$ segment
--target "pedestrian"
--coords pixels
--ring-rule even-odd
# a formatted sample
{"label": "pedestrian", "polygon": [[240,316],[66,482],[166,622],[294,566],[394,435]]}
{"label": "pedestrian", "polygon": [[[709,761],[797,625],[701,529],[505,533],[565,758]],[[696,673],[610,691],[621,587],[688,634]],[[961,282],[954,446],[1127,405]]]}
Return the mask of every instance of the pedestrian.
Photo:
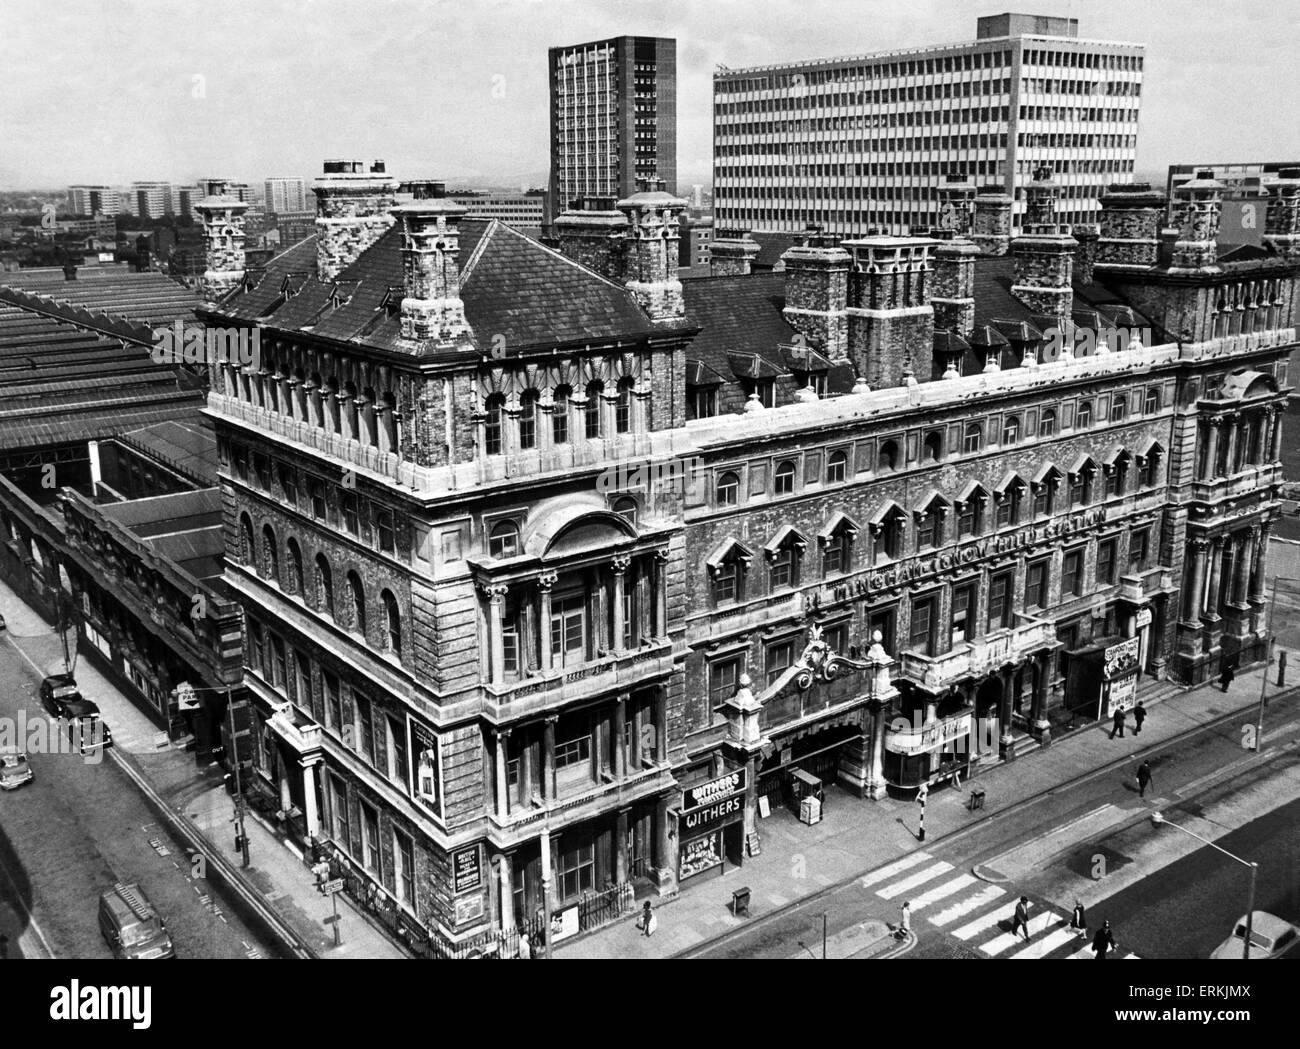
{"label": "pedestrian", "polygon": [[1080,900],[1076,899],[1072,913],[1070,923],[1070,928],[1076,932],[1077,937],[1086,939],[1087,933],[1087,928],[1086,911]]}
{"label": "pedestrian", "polygon": [[1140,797],[1144,798],[1146,789],[1151,785],[1151,769],[1149,761],[1144,761],[1137,771],[1137,776],[1140,792]]}
{"label": "pedestrian", "polygon": [[1113,740],[1117,733],[1123,739],[1125,732],[1125,725],[1126,711],[1121,707],[1115,710],[1113,717],[1113,726],[1109,738]]}
{"label": "pedestrian", "polygon": [[955,757],[953,763],[953,783],[954,789],[959,790],[961,789],[961,765]]}
{"label": "pedestrian", "polygon": [[532,955],[531,941],[527,933],[523,933],[520,937],[518,949],[518,958],[531,961]]}
{"label": "pedestrian", "polygon": [[1015,909],[1011,933],[1014,937],[1019,929],[1023,928],[1026,941],[1030,941],[1030,934],[1028,926],[1030,904],[1027,896],[1022,896]]}
{"label": "pedestrian", "polygon": [[654,912],[650,900],[644,901],[642,925],[643,934],[648,937],[654,934],[657,928],[657,916]]}
{"label": "pedestrian", "polygon": [[911,932],[911,917],[910,902],[904,902],[901,911],[901,917],[899,930],[901,939],[909,936]]}
{"label": "pedestrian", "polygon": [[1134,731],[1134,735],[1140,734],[1143,723],[1146,717],[1146,712],[1142,701],[1138,701],[1133,711],[1135,724]]}
{"label": "pedestrian", "polygon": [[1104,960],[1108,951],[1116,948],[1109,921],[1105,920],[1093,939],[1092,949],[1097,960]]}
{"label": "pedestrian", "polygon": [[1227,693],[1232,682],[1235,676],[1235,670],[1232,661],[1226,661],[1223,665],[1219,681],[1223,692]]}

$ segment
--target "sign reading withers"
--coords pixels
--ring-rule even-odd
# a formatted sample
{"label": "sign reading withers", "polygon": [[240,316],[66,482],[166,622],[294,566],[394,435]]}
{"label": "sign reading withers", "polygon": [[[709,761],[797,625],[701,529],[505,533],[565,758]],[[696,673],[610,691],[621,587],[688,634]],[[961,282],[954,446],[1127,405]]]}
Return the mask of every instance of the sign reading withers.
{"label": "sign reading withers", "polygon": [[684,809],[680,816],[681,833],[683,837],[699,835],[717,827],[734,822],[743,817],[746,777],[744,769],[737,769],[717,779],[685,789],[683,801]]}

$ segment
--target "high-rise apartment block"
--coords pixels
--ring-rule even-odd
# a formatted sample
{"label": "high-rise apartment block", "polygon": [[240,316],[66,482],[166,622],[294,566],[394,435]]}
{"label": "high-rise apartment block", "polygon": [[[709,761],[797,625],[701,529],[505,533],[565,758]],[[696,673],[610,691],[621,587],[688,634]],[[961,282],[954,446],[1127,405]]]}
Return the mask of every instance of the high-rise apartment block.
{"label": "high-rise apartment block", "polygon": [[835,234],[862,235],[875,230],[898,234],[942,224],[939,186],[949,176],[960,176],[1011,196],[1014,220],[1025,213],[1023,190],[1039,167],[1050,166],[1061,187],[1059,220],[1068,224],[1096,222],[1100,207],[1097,199],[1107,184],[1131,176],[1135,162],[1144,50],[1141,45],[1079,39],[1076,19],[1007,14],[978,19],[975,41],[716,72],[714,78],[715,214],[720,225],[764,231],[792,230],[814,223]]}
{"label": "high-rise apartment block", "polygon": [[72,214],[89,216],[99,214],[116,215],[122,208],[122,201],[120,191],[105,185],[74,185],[69,187],[69,207]]}
{"label": "high-rise apartment block", "polygon": [[663,178],[670,193],[676,191],[676,43],[675,39],[627,36],[589,43],[549,49],[551,128],[550,190],[546,222],[583,197],[626,198],[635,192],[637,178]]}
{"label": "high-rise apartment block", "polygon": [[265,207],[268,212],[278,213],[285,212],[300,212],[308,209],[309,205],[306,194],[305,180],[301,177],[270,177],[265,180]]}
{"label": "high-rise apartment block", "polygon": [[142,218],[160,218],[174,213],[174,202],[172,185],[168,182],[148,181],[136,181],[131,184],[128,201],[128,211]]}

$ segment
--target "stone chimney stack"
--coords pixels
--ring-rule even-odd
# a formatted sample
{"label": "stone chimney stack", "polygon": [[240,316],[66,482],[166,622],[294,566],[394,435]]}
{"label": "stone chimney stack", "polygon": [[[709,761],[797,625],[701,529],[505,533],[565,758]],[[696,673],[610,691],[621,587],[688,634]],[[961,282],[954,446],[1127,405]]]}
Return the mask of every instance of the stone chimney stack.
{"label": "stone chimney stack", "polygon": [[206,301],[215,302],[243,282],[246,267],[244,215],[249,205],[235,198],[222,195],[226,187],[225,180],[213,180],[209,188],[217,192],[192,205],[202,221],[205,250],[205,270],[200,282],[200,293]]}
{"label": "stone chimney stack", "polygon": [[1155,267],[1159,259],[1160,232],[1166,201],[1164,194],[1146,183],[1112,184],[1101,197],[1100,238],[1097,244],[1096,267],[1099,274],[1145,272]]}
{"label": "stone chimney stack", "polygon": [[904,385],[909,377],[930,378],[933,368],[934,310],[930,302],[934,240],[927,238],[876,236],[843,243],[851,258],[847,307],[849,356],[857,372],[872,389]]}
{"label": "stone chimney stack", "polygon": [[974,199],[974,223],[971,239],[986,255],[1006,255],[1009,249],[1012,229],[1012,199],[999,184],[983,186]]}
{"label": "stone chimney stack", "polygon": [[1277,180],[1267,185],[1269,197],[1263,241],[1273,246],[1278,255],[1289,261],[1300,259],[1300,168],[1288,168],[1280,171]]}
{"label": "stone chimney stack", "polygon": [[1176,189],[1175,194],[1179,201],[1178,213],[1183,223],[1179,227],[1179,238],[1174,247],[1172,271],[1204,271],[1217,269],[1217,241],[1221,216],[1223,184],[1217,181],[1210,170],[1199,170],[1194,178]]}
{"label": "stone chimney stack", "polygon": [[847,312],[848,278],[852,258],[844,248],[824,241],[817,232],[809,231],[802,245],[793,246],[782,255],[785,271],[785,303],[783,314],[785,321],[832,361],[848,360],[848,327]]}
{"label": "stone chimney stack", "polygon": [[378,160],[368,173],[362,162],[350,160],[327,160],[321,177],[311,184],[317,199],[317,257],[319,277],[323,280],[333,280],[395,223],[392,215],[398,183],[384,172],[384,164]]}
{"label": "stone chimney stack", "polygon": [[1025,186],[1026,206],[1025,217],[1022,232],[1026,234],[1055,233],[1060,229],[1057,222],[1056,210],[1061,188],[1052,178],[1052,169],[1045,164],[1035,169],[1033,181]]}
{"label": "stone chimney stack", "polygon": [[982,253],[977,245],[966,239],[942,240],[934,250],[934,266],[931,296],[935,330],[951,330],[964,337],[969,337],[975,326],[974,280],[976,260]]}
{"label": "stone chimney stack", "polygon": [[684,318],[685,310],[681,284],[677,274],[679,263],[679,217],[688,206],[687,201],[666,192],[664,180],[656,177],[638,180],[639,191],[616,205],[630,223],[624,258],[626,286],[655,323],[674,323]]}
{"label": "stone chimney stack", "polygon": [[1052,232],[1025,234],[1015,239],[1011,248],[1015,263],[1015,278],[1010,291],[1035,314],[1055,316],[1063,323],[1073,314],[1073,259],[1080,244],[1068,233]]}
{"label": "stone chimney stack", "polygon": [[977,190],[975,185],[962,175],[950,174],[945,176],[938,188],[940,207],[940,229],[951,231],[953,237],[964,238],[970,234],[974,215],[974,203]]}
{"label": "stone chimney stack", "polygon": [[554,224],[560,252],[621,285],[624,281],[624,258],[630,225],[627,216],[615,207],[615,199],[611,197],[588,196],[577,202],[578,206],[559,215]]}
{"label": "stone chimney stack", "polygon": [[1096,224],[1075,224],[1072,233],[1079,246],[1076,252],[1074,262],[1074,275],[1081,283],[1092,283],[1094,279],[1098,245],[1100,238],[1100,226]]}
{"label": "stone chimney stack", "polygon": [[717,229],[710,245],[710,276],[730,276],[747,275],[751,273],[753,260],[760,251],[759,245],[751,239],[747,229]]}
{"label": "stone chimney stack", "polygon": [[469,346],[472,338],[460,294],[459,251],[459,222],[467,209],[448,199],[431,198],[418,200],[393,208],[392,216],[401,222],[404,293],[400,308],[401,335],[404,340],[440,346]]}

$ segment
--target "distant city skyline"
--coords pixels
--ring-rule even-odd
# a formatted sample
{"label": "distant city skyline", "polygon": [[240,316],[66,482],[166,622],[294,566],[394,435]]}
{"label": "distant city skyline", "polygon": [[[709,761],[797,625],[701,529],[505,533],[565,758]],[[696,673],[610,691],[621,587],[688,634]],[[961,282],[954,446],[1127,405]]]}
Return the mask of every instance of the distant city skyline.
{"label": "distant city skyline", "polygon": [[[1040,2],[925,0],[904,6],[882,0],[684,0],[615,5],[588,0],[381,0],[387,17],[358,19],[356,6],[332,0],[275,0],[248,6],[248,17],[217,23],[203,7],[146,5],[135,0],[72,0],[53,6],[30,0],[7,0],[0,8],[0,35],[9,45],[0,78],[7,102],[0,117],[0,190],[57,189],[81,182],[125,186],[136,180],[165,180],[182,186],[214,172],[254,183],[284,172],[314,178],[324,157],[384,158],[394,176],[508,187],[545,184],[548,172],[547,47],[622,33],[667,36],[678,40],[678,188],[712,181],[712,75],[718,64],[736,67],[964,40],[974,17],[1013,10],[1078,18],[1082,38],[1136,42],[1148,46],[1136,173],[1160,173],[1171,163],[1287,156],[1300,154],[1300,125],[1268,117],[1300,107],[1300,84],[1285,75],[1298,22],[1295,6],[1254,0],[1228,5],[1186,0],[1177,5],[1111,0]],[[1267,106],[1257,97],[1267,82]]]}

